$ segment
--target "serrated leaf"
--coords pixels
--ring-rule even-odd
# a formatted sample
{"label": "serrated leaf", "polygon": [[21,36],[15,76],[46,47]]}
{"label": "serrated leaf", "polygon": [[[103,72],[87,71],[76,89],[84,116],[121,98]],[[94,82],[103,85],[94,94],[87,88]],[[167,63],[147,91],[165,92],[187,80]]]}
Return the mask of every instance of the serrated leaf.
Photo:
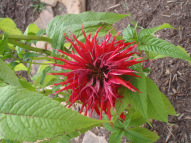
{"label": "serrated leaf", "polygon": [[134,112],[131,108],[131,110],[129,110],[127,115],[126,118],[129,119],[128,123],[128,127],[137,127],[145,123],[146,121],[145,120],[139,112],[135,111]]}
{"label": "serrated leaf", "polygon": [[[102,26],[102,28],[100,29],[98,34],[97,37],[101,37],[106,35],[108,32],[109,30],[112,35],[116,35],[116,31],[115,31],[113,26],[106,24],[97,24],[99,25],[90,26],[86,27],[83,29],[87,36],[90,32],[92,37],[93,37],[98,28]],[[82,29],[80,29],[76,31],[75,30],[74,35],[79,39],[77,40],[83,41],[83,40],[85,41],[84,35],[82,33]],[[117,36],[118,39],[122,38],[118,36]]]}
{"label": "serrated leaf", "polygon": [[152,35],[156,32],[163,29],[168,28],[174,28],[174,27],[167,23],[163,23],[165,24],[156,27],[147,29],[143,29],[139,32],[138,37],[139,39],[143,38],[143,37],[148,35]]}
{"label": "serrated leaf", "polygon": [[109,139],[109,143],[121,143],[121,138],[123,137],[124,133],[123,131],[118,131],[120,132],[114,132],[110,134]]}
{"label": "serrated leaf", "polygon": [[166,40],[159,39],[153,36],[149,35],[150,36],[143,36],[145,37],[140,40],[141,41],[141,45],[139,46],[138,47],[139,50],[143,50],[153,52],[157,54],[169,57],[179,58],[180,59],[184,59],[190,62],[191,62],[191,58],[183,49],[165,41]]}
{"label": "serrated leaf", "polygon": [[172,115],[176,116],[177,115],[175,109],[174,108],[167,97],[165,97],[167,96],[162,93],[161,94],[162,98],[164,103],[166,107],[166,110],[168,115]]}
{"label": "serrated leaf", "polygon": [[29,91],[25,89],[21,89],[17,87],[13,86],[6,86],[4,87],[0,87],[0,100],[2,104],[0,104],[0,125],[1,139],[6,139],[22,141],[33,141],[46,139],[50,139],[59,135],[64,135],[69,134],[77,130],[82,130],[80,129],[86,128],[90,126],[95,126],[101,123],[106,123],[110,121],[97,120],[89,118],[67,108],[60,104],[60,102],[55,101],[38,93]]}
{"label": "serrated leaf", "polygon": [[[52,47],[56,49],[61,49],[64,43],[65,36],[64,38],[63,33],[63,32],[68,33],[68,30],[72,32],[75,35],[79,33],[79,30],[81,30],[83,24],[84,29],[85,29],[91,26],[95,26],[94,29],[91,29],[91,32],[94,33],[96,32],[97,28],[95,28],[97,24],[97,26],[106,25],[110,26],[109,25],[114,23],[129,15],[123,15],[114,13],[98,12],[83,12],[85,13],[77,14],[69,14],[60,16],[56,16],[48,25],[46,30],[47,36],[53,38],[52,41]],[[100,29],[100,33],[102,30],[103,29]]]}
{"label": "serrated leaf", "polygon": [[131,105],[132,105],[134,109],[140,113],[141,113],[141,114],[147,122],[148,123],[150,123],[148,119],[147,108],[147,98],[146,83],[146,79],[144,75],[140,74],[138,75],[142,77],[140,78],[134,78],[131,83],[137,88],[138,88],[138,90],[142,93],[129,91],[128,88],[126,94],[128,96],[128,100],[129,100]]}
{"label": "serrated leaf", "polygon": [[148,98],[148,113],[149,117],[154,119],[166,122],[168,122],[168,116],[165,105],[161,96],[161,92],[159,90],[157,86],[151,79],[147,78],[146,79],[147,92]]}
{"label": "serrated leaf", "polygon": [[5,62],[0,59],[0,80],[8,84],[21,87],[20,83],[19,83],[18,79],[13,70],[11,70],[11,69]]}
{"label": "serrated leaf", "polygon": [[32,85],[32,84],[24,80],[20,79],[19,80],[19,81],[22,86],[23,87],[31,91],[36,91],[36,90]]}
{"label": "serrated leaf", "polygon": [[22,33],[17,27],[13,20],[10,18],[0,18],[0,30],[3,30],[1,31],[8,33],[6,34],[17,35],[22,35]]}
{"label": "serrated leaf", "polygon": [[117,100],[115,104],[115,109],[117,114],[114,115],[113,120],[114,122],[118,117],[119,119],[120,114],[127,108],[130,103],[128,99],[128,96],[123,94],[125,93],[125,88],[121,88],[120,91],[119,89],[120,95],[124,95],[124,97],[122,98],[119,99],[121,100]]}
{"label": "serrated leaf", "polygon": [[137,128],[130,128],[126,129],[125,133],[124,131],[126,137],[131,141],[137,143],[151,143],[156,142],[159,138],[156,134],[150,131],[145,128],[139,127],[135,127]]}
{"label": "serrated leaf", "polygon": [[128,25],[127,28],[126,27],[123,31],[123,39],[124,39],[128,42],[133,42],[134,41],[138,42],[136,30],[136,26],[135,28],[130,27],[130,25]]}
{"label": "serrated leaf", "polygon": [[160,55],[160,54],[148,51],[145,51],[145,52],[147,56],[147,58],[149,58],[151,60],[155,59],[164,58],[166,56]]}

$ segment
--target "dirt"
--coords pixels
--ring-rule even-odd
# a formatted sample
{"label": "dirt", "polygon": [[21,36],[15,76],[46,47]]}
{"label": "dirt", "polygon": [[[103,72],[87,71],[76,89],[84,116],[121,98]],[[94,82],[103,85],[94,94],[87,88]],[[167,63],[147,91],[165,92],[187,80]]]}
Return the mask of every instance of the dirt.
{"label": "dirt", "polygon": [[[164,23],[169,23],[177,29],[165,29],[158,32],[154,35],[176,45],[179,45],[185,48],[185,49],[190,55],[191,51],[191,1],[187,0],[159,0],[141,0],[127,0],[127,5],[125,4],[125,0],[106,0],[102,1],[98,0],[87,0],[87,9],[92,11],[99,12],[112,12],[116,13],[125,14],[131,13],[131,17],[138,23],[138,25],[144,28],[149,28],[154,27],[160,25]],[[158,60],[152,61],[149,67],[152,69],[149,76],[159,87],[162,92],[167,95],[179,115],[178,117],[170,116],[169,121],[170,125],[159,121],[152,121],[153,128],[150,128],[148,125],[144,125],[149,128],[158,134],[161,138],[156,142],[161,143],[167,142],[172,143],[187,143],[191,142],[191,67],[186,61],[177,59],[169,58],[164,58]],[[115,24],[115,29],[119,31],[127,27],[126,26],[131,22],[130,18],[126,18]]]}
{"label": "dirt", "polygon": [[12,18],[17,25],[20,30],[21,28],[21,31],[24,31],[30,23],[34,22],[38,17],[40,11],[38,10],[37,10],[33,12],[34,8],[32,5],[36,5],[40,3],[33,0],[0,0],[0,17],[3,18],[7,17]]}
{"label": "dirt", "polygon": [[[160,31],[156,33],[156,36],[174,44],[184,47],[186,51],[190,54],[191,52],[191,4],[190,0],[147,0],[127,0],[127,5],[125,5],[125,0],[87,0],[87,10],[98,12],[102,11],[105,12],[112,12],[116,13],[125,14],[131,13],[131,17],[138,23],[138,25],[144,28],[148,28],[160,25],[164,23],[169,23],[177,29],[165,29]],[[155,132],[161,137],[156,143],[162,143],[166,142],[171,143],[187,143],[191,142],[191,67],[186,61],[177,59],[169,58],[164,58],[157,60],[151,62],[150,67],[152,69],[149,77],[157,84],[162,92],[167,95],[179,115],[178,117],[170,116],[169,121],[170,125],[159,121],[152,121],[153,128],[150,128],[147,124],[146,127]],[[33,0],[0,0],[0,17],[8,17],[12,18],[20,29],[24,31],[29,24],[35,21],[40,13],[39,9],[33,13],[34,7],[31,6],[31,4],[36,5],[40,5],[39,1]],[[131,18],[127,17],[114,25],[117,31],[124,29],[130,23],[130,19]],[[93,129],[94,133],[101,136],[105,134],[107,141],[110,133],[99,127],[97,128]],[[63,10],[65,13],[65,7],[59,4],[54,8],[55,15],[60,14]],[[83,135],[82,135],[80,141],[81,143]],[[127,139],[123,139],[124,142]]]}
{"label": "dirt", "polygon": [[[0,18],[4,18],[8,17],[14,20],[14,21],[19,29],[24,32],[29,24],[33,23],[38,17],[40,13],[44,8],[45,10],[46,5],[38,0],[0,0]],[[54,7],[53,8],[54,16],[66,13],[66,8],[63,4],[59,3],[56,3],[58,4]],[[37,8],[35,11],[35,7]]]}

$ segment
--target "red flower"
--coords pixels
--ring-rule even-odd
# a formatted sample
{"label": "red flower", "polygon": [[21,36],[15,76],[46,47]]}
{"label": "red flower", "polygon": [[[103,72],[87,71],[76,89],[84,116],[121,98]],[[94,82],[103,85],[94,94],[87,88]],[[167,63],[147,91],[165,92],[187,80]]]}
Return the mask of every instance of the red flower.
{"label": "red flower", "polygon": [[92,39],[90,33],[87,38],[83,30],[82,31],[86,41],[85,43],[78,41],[76,37],[72,35],[76,42],[76,43],[72,42],[69,38],[65,38],[70,42],[77,53],[72,52],[72,54],[67,53],[63,51],[59,50],[62,54],[64,54],[73,59],[73,61],[70,61],[55,57],[51,57],[57,60],[64,62],[63,65],[54,64],[54,66],[58,66],[64,69],[70,69],[70,72],[60,73],[50,73],[56,75],[62,75],[68,79],[60,83],[53,84],[56,85],[62,84],[60,85],[65,86],[60,90],[56,92],[56,94],[65,90],[72,90],[69,100],[72,103],[68,106],[70,107],[77,101],[82,101],[82,106],[80,112],[81,113],[85,107],[85,115],[87,115],[87,112],[90,108],[90,117],[94,109],[100,117],[101,120],[103,111],[106,113],[111,121],[111,115],[110,111],[111,107],[115,110],[114,106],[117,99],[123,97],[118,94],[118,90],[121,85],[126,87],[134,92],[139,91],[128,81],[123,80],[120,76],[121,75],[135,76],[138,77],[133,70],[128,67],[143,61],[136,61],[142,58],[134,58],[131,56],[137,52],[130,52],[134,49],[135,45],[128,47],[131,43],[125,43],[124,40],[115,41],[115,36],[112,41],[113,42],[108,43],[112,35],[110,34],[105,36],[104,42],[99,45],[97,42],[97,35],[101,26],[97,31],[95,35]]}

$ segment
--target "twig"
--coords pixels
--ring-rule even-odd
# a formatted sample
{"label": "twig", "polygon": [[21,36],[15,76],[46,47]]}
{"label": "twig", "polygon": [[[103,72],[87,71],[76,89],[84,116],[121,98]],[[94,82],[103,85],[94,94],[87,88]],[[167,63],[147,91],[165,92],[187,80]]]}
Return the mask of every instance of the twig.
{"label": "twig", "polygon": [[121,5],[122,4],[117,4],[112,6],[108,8],[107,9],[109,10],[117,7]]}
{"label": "twig", "polygon": [[171,86],[172,75],[170,74],[169,86],[168,91],[169,93]]}

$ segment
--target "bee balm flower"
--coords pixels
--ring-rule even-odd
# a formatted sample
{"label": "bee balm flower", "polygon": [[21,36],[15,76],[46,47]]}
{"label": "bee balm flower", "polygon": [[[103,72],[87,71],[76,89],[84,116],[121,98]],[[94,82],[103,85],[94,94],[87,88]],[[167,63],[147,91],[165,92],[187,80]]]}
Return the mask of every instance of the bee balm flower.
{"label": "bee balm flower", "polygon": [[134,76],[138,77],[133,70],[128,67],[143,61],[136,61],[142,58],[132,58],[132,55],[137,53],[132,51],[135,46],[128,46],[133,43],[125,43],[124,40],[115,41],[115,36],[111,42],[108,41],[111,39],[111,34],[106,35],[104,41],[99,45],[97,41],[97,35],[100,27],[92,39],[90,33],[87,38],[83,30],[82,31],[86,41],[85,43],[78,41],[76,37],[72,35],[76,42],[72,42],[69,38],[65,37],[71,44],[77,53],[73,52],[70,54],[60,50],[58,51],[74,60],[70,61],[62,58],[52,57],[56,60],[62,61],[64,63],[61,65],[55,64],[53,65],[72,71],[61,73],[50,73],[56,75],[62,75],[68,79],[60,83],[53,84],[56,85],[62,84],[63,88],[56,92],[56,94],[65,90],[71,90],[72,92],[68,100],[72,103],[68,106],[70,107],[77,101],[82,101],[82,106],[80,112],[81,113],[85,107],[85,115],[87,115],[87,111],[90,110],[90,117],[94,109],[100,117],[101,120],[103,111],[108,115],[109,120],[111,120],[111,115],[110,110],[112,106],[115,112],[115,108],[114,108],[116,100],[123,97],[118,94],[118,89],[123,86],[134,92],[139,91],[129,81],[125,81],[120,77],[121,75]]}

